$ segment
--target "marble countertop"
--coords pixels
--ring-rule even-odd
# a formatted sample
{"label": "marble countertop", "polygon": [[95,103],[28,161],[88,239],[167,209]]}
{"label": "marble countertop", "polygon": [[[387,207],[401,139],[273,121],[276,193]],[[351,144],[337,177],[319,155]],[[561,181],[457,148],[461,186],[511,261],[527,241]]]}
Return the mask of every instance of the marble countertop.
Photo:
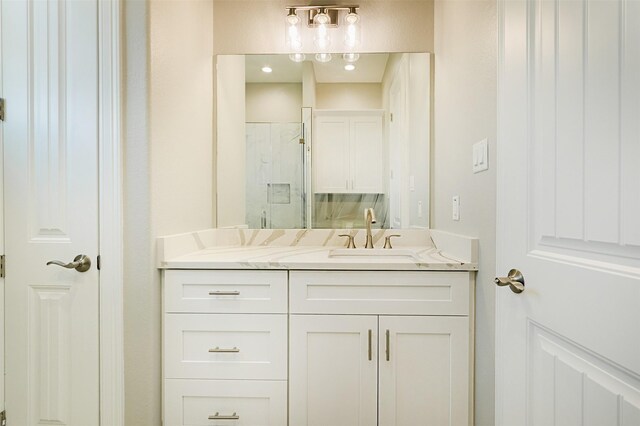
{"label": "marble countertop", "polygon": [[[344,232],[354,235],[357,247],[362,247],[360,240],[364,241],[364,230],[278,230],[216,229],[158,238],[158,268],[163,269],[242,269],[337,270],[461,270],[468,271],[477,270],[477,239],[430,230],[377,230],[374,234],[374,244],[377,248],[372,250],[359,248],[354,250],[344,248],[344,239],[337,236]],[[390,250],[380,249],[385,236],[392,233],[403,235],[394,240],[394,248]]]}

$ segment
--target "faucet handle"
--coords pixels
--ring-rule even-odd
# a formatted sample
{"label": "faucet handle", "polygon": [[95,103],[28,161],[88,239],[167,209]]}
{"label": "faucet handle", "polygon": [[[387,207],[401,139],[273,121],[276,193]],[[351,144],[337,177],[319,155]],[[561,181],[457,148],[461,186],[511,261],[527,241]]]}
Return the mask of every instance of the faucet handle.
{"label": "faucet handle", "polygon": [[347,248],[356,248],[353,235],[345,234],[339,234],[339,237],[348,237]]}
{"label": "faucet handle", "polygon": [[384,249],[392,249],[391,238],[394,237],[401,237],[401,235],[397,234],[393,234],[385,237]]}

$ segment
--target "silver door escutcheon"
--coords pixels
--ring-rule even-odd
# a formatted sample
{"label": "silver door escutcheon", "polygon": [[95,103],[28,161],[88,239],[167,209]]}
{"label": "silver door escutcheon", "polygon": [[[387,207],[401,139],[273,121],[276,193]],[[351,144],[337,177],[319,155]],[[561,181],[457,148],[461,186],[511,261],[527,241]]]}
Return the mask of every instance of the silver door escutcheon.
{"label": "silver door escutcheon", "polygon": [[89,270],[91,266],[91,262],[89,257],[85,255],[80,254],[74,258],[73,262],[67,263],[61,261],[55,260],[50,261],[45,264],[48,265],[55,265],[70,269],[74,269],[79,272],[85,272]]}

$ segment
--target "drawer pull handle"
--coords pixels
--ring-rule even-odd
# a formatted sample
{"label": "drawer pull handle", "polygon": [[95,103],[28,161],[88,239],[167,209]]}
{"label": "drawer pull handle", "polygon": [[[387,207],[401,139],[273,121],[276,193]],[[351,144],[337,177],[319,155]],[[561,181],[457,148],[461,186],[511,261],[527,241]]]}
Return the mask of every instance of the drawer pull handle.
{"label": "drawer pull handle", "polygon": [[211,415],[207,418],[210,420],[237,420],[239,419],[239,415],[235,412],[231,415],[220,415],[218,411],[213,415]]}
{"label": "drawer pull handle", "polygon": [[209,294],[211,296],[233,296],[240,295],[240,291],[210,291]]}
{"label": "drawer pull handle", "polygon": [[368,360],[371,361],[372,359],[372,331],[370,328],[368,331]]}
{"label": "drawer pull handle", "polygon": [[213,353],[239,353],[240,351],[240,349],[236,347],[230,348],[224,348],[216,347],[208,350],[208,352]]}

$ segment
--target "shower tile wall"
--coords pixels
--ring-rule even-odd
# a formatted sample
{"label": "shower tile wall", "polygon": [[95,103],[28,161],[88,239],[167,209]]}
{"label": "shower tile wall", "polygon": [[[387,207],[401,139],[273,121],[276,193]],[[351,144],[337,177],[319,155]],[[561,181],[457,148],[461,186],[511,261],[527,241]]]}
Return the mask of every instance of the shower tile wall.
{"label": "shower tile wall", "polygon": [[303,224],[302,149],[299,143],[301,127],[300,123],[246,123],[246,168],[247,172],[246,191],[246,222],[249,228],[300,228]]}

